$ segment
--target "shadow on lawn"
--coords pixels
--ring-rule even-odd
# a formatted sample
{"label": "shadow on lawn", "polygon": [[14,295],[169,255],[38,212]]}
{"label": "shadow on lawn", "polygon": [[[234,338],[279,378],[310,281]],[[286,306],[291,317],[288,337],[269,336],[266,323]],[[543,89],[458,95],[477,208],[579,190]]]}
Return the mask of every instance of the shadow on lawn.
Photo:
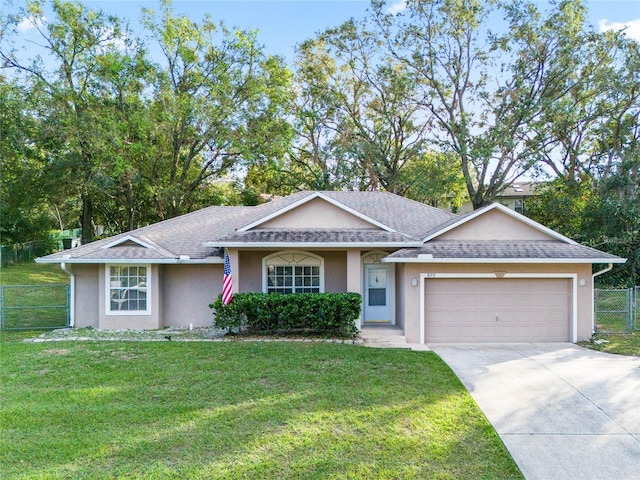
{"label": "shadow on lawn", "polygon": [[517,469],[497,437],[453,373],[435,354],[340,345],[259,343],[189,344],[65,344],[21,346],[7,376],[16,399],[31,398],[28,402],[9,404],[7,419],[18,413],[31,419],[25,427],[19,422],[6,426],[16,433],[10,446],[23,452],[20,464],[10,461],[8,473],[15,474],[27,465],[35,476],[89,478],[322,478],[348,475],[354,478],[519,477]]}

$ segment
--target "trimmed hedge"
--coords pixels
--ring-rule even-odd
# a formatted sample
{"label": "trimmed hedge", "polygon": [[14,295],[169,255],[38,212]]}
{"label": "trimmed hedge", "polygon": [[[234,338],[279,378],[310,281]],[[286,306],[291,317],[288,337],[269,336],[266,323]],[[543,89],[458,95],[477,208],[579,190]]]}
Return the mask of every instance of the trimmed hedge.
{"label": "trimmed hedge", "polygon": [[297,331],[303,331],[351,337],[359,333],[354,321],[360,316],[362,297],[356,293],[300,293],[296,294],[264,293],[236,293],[229,305],[223,305],[220,295],[210,306],[214,311],[214,323],[216,327],[242,330],[254,333],[289,333]]}

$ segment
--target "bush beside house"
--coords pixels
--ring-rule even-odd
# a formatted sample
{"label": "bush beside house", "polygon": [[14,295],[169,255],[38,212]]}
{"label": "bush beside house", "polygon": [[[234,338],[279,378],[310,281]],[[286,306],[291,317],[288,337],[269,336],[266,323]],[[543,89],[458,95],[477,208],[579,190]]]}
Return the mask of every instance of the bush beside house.
{"label": "bush beside house", "polygon": [[354,323],[360,314],[362,299],[361,294],[346,292],[348,293],[309,293],[289,294],[239,293],[234,295],[232,302],[228,305],[224,305],[220,296],[209,306],[214,309],[216,327],[243,330],[253,333],[286,333],[301,332],[318,333],[351,337],[359,332]]}

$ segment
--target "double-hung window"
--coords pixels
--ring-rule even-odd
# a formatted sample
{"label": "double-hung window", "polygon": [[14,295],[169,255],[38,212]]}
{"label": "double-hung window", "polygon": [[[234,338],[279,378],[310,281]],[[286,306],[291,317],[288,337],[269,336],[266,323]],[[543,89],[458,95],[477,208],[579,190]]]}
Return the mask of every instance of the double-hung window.
{"label": "double-hung window", "polygon": [[106,267],[107,295],[107,314],[117,315],[122,314],[132,315],[150,314],[149,288],[150,282],[150,266],[146,265],[110,265]]}
{"label": "double-hung window", "polygon": [[264,291],[268,293],[319,293],[324,291],[323,276],[323,262],[322,258],[312,254],[304,252],[282,252],[269,256],[264,259]]}

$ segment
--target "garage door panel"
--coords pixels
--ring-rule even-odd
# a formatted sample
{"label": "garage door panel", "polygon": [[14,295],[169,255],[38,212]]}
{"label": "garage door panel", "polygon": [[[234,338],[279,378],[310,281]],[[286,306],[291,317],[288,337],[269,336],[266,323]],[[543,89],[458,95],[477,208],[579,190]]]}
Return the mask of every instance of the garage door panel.
{"label": "garage door panel", "polygon": [[571,281],[566,279],[472,279],[426,279],[425,290],[425,330],[427,342],[506,342],[539,341],[568,341],[570,332]]}

